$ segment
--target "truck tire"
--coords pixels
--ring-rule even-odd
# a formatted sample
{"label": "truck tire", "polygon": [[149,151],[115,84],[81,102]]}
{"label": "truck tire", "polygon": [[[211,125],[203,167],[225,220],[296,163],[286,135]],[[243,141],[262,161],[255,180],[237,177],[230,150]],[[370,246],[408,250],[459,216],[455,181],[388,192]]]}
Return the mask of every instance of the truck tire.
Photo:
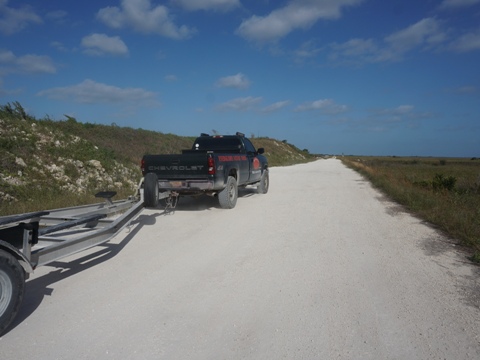
{"label": "truck tire", "polygon": [[233,209],[236,205],[238,194],[238,190],[237,183],[236,179],[232,176],[228,176],[226,186],[222,191],[218,193],[218,197],[219,203],[221,208],[226,209]]}
{"label": "truck tire", "polygon": [[144,180],[144,203],[145,207],[149,207],[153,208],[158,207],[159,199],[158,176],[154,173],[146,173]]}
{"label": "truck tire", "polygon": [[264,170],[259,183],[257,187],[257,192],[260,194],[265,194],[268,192],[269,186],[269,173],[268,169],[266,169]]}
{"label": "truck tire", "polygon": [[19,311],[23,298],[25,287],[25,274],[23,269],[14,256],[0,249],[0,335],[3,333],[13,320]]}

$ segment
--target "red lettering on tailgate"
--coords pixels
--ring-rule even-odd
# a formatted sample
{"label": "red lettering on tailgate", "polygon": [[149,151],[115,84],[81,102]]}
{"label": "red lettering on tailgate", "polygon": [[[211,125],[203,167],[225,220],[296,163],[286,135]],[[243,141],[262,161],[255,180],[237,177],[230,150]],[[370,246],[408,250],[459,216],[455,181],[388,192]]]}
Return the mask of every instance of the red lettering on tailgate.
{"label": "red lettering on tailgate", "polygon": [[235,160],[234,159],[234,157],[232,156],[218,156],[219,161],[226,162]]}
{"label": "red lettering on tailgate", "polygon": [[247,156],[243,155],[230,156],[224,155],[220,155],[219,157],[218,155],[218,160],[222,162],[241,161],[248,161]]}

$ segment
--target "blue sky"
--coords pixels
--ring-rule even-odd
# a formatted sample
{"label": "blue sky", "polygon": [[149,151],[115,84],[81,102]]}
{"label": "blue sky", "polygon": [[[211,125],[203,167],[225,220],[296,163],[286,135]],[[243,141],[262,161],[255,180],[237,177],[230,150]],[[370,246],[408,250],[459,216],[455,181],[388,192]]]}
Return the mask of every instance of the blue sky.
{"label": "blue sky", "polygon": [[240,131],[250,136],[266,136],[289,142],[313,153],[370,155],[480,157],[480,0],[166,0],[26,1],[0,0],[0,103],[19,101],[30,115],[41,118],[65,119],[65,114],[83,122],[126,126],[182,135],[195,136],[202,132],[230,134]]}

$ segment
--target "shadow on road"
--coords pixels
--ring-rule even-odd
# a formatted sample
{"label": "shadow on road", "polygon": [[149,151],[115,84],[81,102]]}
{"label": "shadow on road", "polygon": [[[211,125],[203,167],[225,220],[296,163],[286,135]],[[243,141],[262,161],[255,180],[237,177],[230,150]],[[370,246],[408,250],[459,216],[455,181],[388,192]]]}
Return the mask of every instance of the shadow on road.
{"label": "shadow on road", "polygon": [[[179,197],[178,202],[174,210],[169,210],[168,212],[173,214],[176,211],[202,211],[220,208],[217,197],[215,197],[204,195],[200,195],[196,196],[183,196]],[[244,198],[252,196],[256,194],[256,188],[250,187],[244,188],[238,188],[238,198]],[[164,208],[166,203],[165,200],[161,200],[159,204],[159,208]]]}
{"label": "shadow on road", "polygon": [[164,215],[165,211],[159,209],[159,212],[148,215],[142,214],[132,221],[130,225],[131,231],[122,239],[116,243],[108,242],[97,246],[93,248],[98,250],[76,259],[68,262],[56,261],[44,266],[55,268],[49,273],[34,279],[27,281],[24,299],[19,312],[15,319],[3,335],[5,335],[28,318],[39,306],[46,296],[52,295],[52,289],[48,286],[81,272],[89,269],[114,257],[122,251],[126,246],[143,227],[155,225],[158,217]]}

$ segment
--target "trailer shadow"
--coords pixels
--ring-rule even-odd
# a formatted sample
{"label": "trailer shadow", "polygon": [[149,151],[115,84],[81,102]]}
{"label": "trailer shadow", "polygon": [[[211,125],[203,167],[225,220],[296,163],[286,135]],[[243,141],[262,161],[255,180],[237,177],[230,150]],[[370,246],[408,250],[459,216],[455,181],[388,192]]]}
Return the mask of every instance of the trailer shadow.
{"label": "trailer shadow", "polygon": [[149,215],[141,214],[131,222],[131,231],[122,239],[118,242],[114,243],[108,242],[97,246],[91,249],[98,249],[74,260],[66,262],[60,261],[55,261],[44,266],[52,267],[56,269],[44,275],[26,282],[24,299],[19,312],[14,320],[3,335],[5,335],[27,319],[40,305],[46,296],[51,296],[53,291],[49,286],[55,283],[75,275],[81,272],[89,269],[114,257],[122,251],[127,245],[144,226],[154,226],[158,217],[165,215],[165,212],[158,208],[158,212]]}

